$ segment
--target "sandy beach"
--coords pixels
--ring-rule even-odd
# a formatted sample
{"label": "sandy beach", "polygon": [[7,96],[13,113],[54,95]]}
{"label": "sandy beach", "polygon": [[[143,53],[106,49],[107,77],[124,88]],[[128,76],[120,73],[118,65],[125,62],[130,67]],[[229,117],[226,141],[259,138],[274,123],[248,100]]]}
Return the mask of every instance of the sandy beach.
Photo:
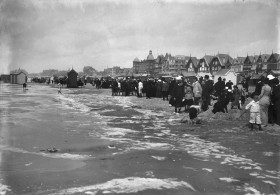
{"label": "sandy beach", "polygon": [[[248,122],[246,116],[240,120],[234,120],[235,110],[226,115],[218,114],[214,115],[209,112],[201,113],[202,125],[190,125],[179,122],[187,113],[174,114],[174,109],[168,106],[168,102],[157,98],[148,99],[131,96],[116,96],[112,97],[110,89],[96,89],[88,84],[85,88],[71,89],[62,88],[62,95],[57,94],[57,89],[52,86],[28,84],[28,90],[24,91],[20,85],[1,84],[0,96],[1,134],[1,181],[0,194],[247,194],[279,194],[279,181],[280,177],[279,166],[279,126],[269,126],[261,132],[256,131],[250,132],[247,126]],[[56,152],[48,152],[55,147]]]}

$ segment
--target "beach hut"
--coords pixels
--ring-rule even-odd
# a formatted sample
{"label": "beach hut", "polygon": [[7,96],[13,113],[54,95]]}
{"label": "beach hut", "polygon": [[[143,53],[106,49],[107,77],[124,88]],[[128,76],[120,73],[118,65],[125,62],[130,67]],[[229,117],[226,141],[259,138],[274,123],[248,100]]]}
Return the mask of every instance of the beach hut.
{"label": "beach hut", "polygon": [[22,84],[27,82],[27,72],[26,72],[22,70],[18,69],[18,70],[11,72],[10,76],[10,80],[11,84]]}
{"label": "beach hut", "polygon": [[10,75],[2,74],[1,77],[1,81],[4,83],[10,83]]}
{"label": "beach hut", "polygon": [[71,69],[67,74],[68,78],[67,79],[67,88],[77,88],[78,86],[77,78],[78,74],[72,67],[72,71]]}
{"label": "beach hut", "polygon": [[237,75],[233,70],[229,69],[221,69],[215,73],[214,76],[214,83],[216,83],[217,82],[219,77],[221,77],[223,80],[225,77],[226,81],[229,81],[230,79],[235,86],[238,82],[237,79]]}

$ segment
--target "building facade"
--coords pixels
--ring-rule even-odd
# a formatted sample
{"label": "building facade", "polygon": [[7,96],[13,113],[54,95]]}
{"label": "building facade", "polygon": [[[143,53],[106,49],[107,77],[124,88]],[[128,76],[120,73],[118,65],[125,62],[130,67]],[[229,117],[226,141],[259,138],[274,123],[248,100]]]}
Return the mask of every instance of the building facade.
{"label": "building facade", "polygon": [[272,53],[268,59],[267,64],[267,69],[268,71],[273,70],[280,70],[279,59],[279,54],[275,53],[272,52]]}
{"label": "building facade", "polygon": [[209,55],[205,55],[203,58],[199,59],[197,67],[198,72],[197,70],[197,73],[200,78],[201,76],[204,77],[206,75],[210,75],[210,63],[212,60],[214,56]]}
{"label": "building facade", "polygon": [[198,70],[198,64],[199,60],[195,57],[189,57],[189,58],[186,64],[186,68],[187,72],[189,72],[197,74]]}

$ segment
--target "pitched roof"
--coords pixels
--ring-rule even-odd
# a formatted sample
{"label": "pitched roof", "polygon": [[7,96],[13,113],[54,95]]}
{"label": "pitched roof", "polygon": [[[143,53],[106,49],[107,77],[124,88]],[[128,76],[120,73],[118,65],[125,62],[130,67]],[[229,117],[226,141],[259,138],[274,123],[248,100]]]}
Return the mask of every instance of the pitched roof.
{"label": "pitched roof", "polygon": [[157,63],[161,63],[165,60],[166,60],[164,56],[162,55],[158,55],[157,59],[156,60]]}
{"label": "pitched roof", "polygon": [[279,54],[275,53],[271,54],[274,56],[277,61],[279,58]]}
{"label": "pitched roof", "polygon": [[73,73],[78,74],[73,68],[66,74],[68,74]]}
{"label": "pitched roof", "polygon": [[[219,59],[222,66],[223,65],[229,60],[230,63],[234,62],[233,61],[233,59],[230,55],[226,54],[218,54],[216,55]],[[222,59],[225,59],[225,61],[224,63]]]}
{"label": "pitched roof", "polygon": [[247,58],[245,57],[238,57],[234,59],[238,59],[236,60],[240,63],[244,63],[244,60]]}
{"label": "pitched roof", "polygon": [[266,57],[267,61],[270,56],[269,54],[268,54],[261,54],[262,62]]}
{"label": "pitched roof", "polygon": [[247,56],[252,64],[253,62],[254,57],[256,57],[256,60],[258,56],[254,55],[256,56]]}
{"label": "pitched roof", "polygon": [[208,55],[206,55],[203,57],[208,64],[210,63],[214,56]]}
{"label": "pitched roof", "polygon": [[186,56],[185,59],[186,63],[189,61],[190,57]]}
{"label": "pitched roof", "polygon": [[195,67],[197,67],[197,65],[199,61],[196,57],[190,57],[188,61],[191,59]]}
{"label": "pitched roof", "polygon": [[15,70],[10,72],[10,74],[14,74],[17,75],[21,73],[25,73],[23,74],[28,75],[28,73],[26,71],[19,68],[20,69]]}

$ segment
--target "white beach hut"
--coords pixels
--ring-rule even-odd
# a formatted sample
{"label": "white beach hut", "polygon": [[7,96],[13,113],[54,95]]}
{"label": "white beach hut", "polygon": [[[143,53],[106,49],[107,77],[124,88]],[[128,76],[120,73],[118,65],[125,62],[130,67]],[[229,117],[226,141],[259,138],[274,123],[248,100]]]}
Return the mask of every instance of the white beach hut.
{"label": "white beach hut", "polygon": [[214,83],[216,83],[217,82],[219,77],[221,77],[223,80],[225,77],[226,81],[229,81],[230,79],[235,86],[237,83],[237,75],[233,70],[229,69],[223,69],[219,70],[219,71],[215,73],[214,78]]}

